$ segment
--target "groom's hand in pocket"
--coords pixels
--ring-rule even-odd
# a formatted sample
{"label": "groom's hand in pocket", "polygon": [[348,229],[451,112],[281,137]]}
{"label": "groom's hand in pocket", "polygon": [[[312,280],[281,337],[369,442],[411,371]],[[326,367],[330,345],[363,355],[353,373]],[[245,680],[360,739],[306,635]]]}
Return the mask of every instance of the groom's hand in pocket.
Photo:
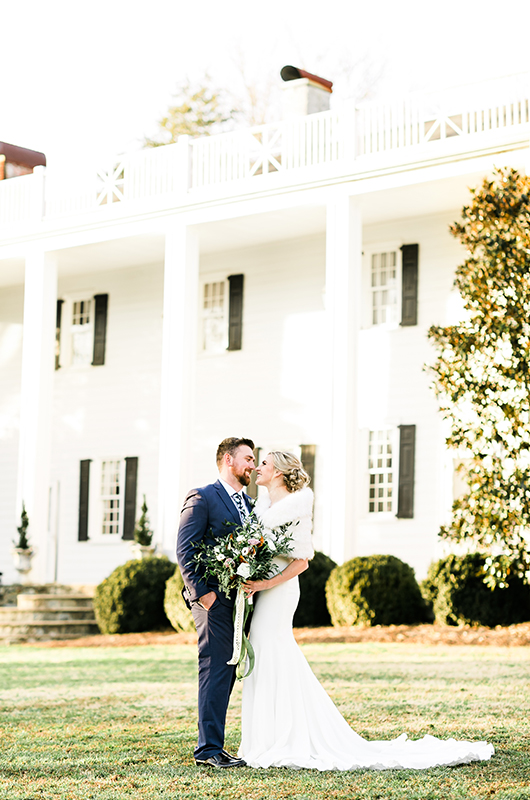
{"label": "groom's hand in pocket", "polygon": [[216,596],[215,592],[211,591],[204,595],[199,598],[198,602],[205,610],[209,610],[215,602],[217,596]]}

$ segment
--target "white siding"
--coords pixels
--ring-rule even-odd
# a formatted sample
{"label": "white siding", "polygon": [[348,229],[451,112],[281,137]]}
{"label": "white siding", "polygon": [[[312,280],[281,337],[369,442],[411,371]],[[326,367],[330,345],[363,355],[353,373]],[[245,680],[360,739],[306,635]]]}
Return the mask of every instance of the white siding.
{"label": "white siding", "polygon": [[[273,243],[204,257],[201,262],[201,276],[244,273],[245,277],[243,336],[242,350],[215,355],[198,354],[195,429],[196,451],[194,455],[193,473],[195,485],[202,485],[216,478],[215,451],[218,443],[228,435],[251,437],[261,448],[294,448],[302,444],[317,444],[322,444],[325,395],[322,385],[320,367],[325,356],[324,335],[325,238],[320,235],[300,239]],[[315,466],[317,488],[319,464]],[[317,533],[319,511],[316,507]]]}
{"label": "white siding", "polygon": [[[449,313],[448,305],[455,269],[464,256],[462,250],[448,232],[448,225],[459,216],[456,209],[454,214],[432,216],[368,227],[364,233],[364,242],[370,245],[399,239],[402,244],[419,243],[419,267],[418,326],[389,328],[367,327],[360,332],[359,407],[359,426],[363,432],[364,447],[359,455],[363,473],[367,475],[367,431],[384,425],[416,424],[415,498],[413,519],[382,518],[368,513],[367,504],[358,511],[358,534],[351,554],[391,553],[412,565],[420,578],[424,577],[429,563],[438,556],[438,532],[448,513],[445,486],[448,477],[445,473],[446,454],[442,422],[424,365],[433,360],[434,352],[426,336],[431,324],[445,324]],[[367,477],[362,496],[368,498]]]}
{"label": "white siding", "polygon": [[[120,540],[109,543],[78,542],[79,461],[85,459],[139,456],[138,493],[138,510],[145,492],[152,524],[156,522],[158,460],[163,271],[161,263],[142,268],[122,269],[66,278],[59,281],[59,296],[87,289],[88,294],[109,293],[105,365],[82,368],[65,367],[56,372],[54,407],[52,485],[54,490],[60,484],[58,581],[77,584],[97,584],[117,566],[130,558],[129,544]],[[91,491],[98,488],[100,477],[94,465],[90,477]],[[48,576],[53,579],[53,558],[48,558]]]}

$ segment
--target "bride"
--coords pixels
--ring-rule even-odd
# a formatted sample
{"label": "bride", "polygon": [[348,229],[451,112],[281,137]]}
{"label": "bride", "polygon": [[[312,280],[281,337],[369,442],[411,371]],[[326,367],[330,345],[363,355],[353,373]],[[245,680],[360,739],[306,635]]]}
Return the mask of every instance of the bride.
{"label": "bride", "polygon": [[254,509],[268,530],[294,521],[292,531],[294,547],[289,556],[277,556],[274,561],[281,572],[266,580],[245,582],[247,596],[257,595],[249,638],[255,650],[256,660],[254,671],[244,680],[242,710],[242,737],[239,755],[252,767],[314,768],[320,770],[334,770],[406,768],[420,769],[442,765],[451,765],[489,759],[494,752],[493,746],[485,742],[442,740],[428,735],[417,741],[408,740],[406,734],[393,741],[367,741],[351,729],[312,672],[293,636],[292,621],[299,599],[298,575],[305,570],[314,553],[311,538],[313,492],[308,488],[309,478],[300,461],[291,454],[277,451],[269,454],[256,469],[257,484],[268,489],[268,496],[260,497]]}

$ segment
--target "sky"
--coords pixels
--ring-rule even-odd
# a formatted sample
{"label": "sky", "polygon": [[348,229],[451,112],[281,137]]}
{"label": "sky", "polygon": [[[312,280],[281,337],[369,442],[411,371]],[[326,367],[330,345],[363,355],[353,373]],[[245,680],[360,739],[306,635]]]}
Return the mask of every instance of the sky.
{"label": "sky", "polygon": [[[207,72],[214,86],[241,94],[243,78],[264,89],[280,90],[280,67],[290,63],[335,81],[333,103],[339,103],[355,91],[354,82],[362,83],[367,74],[380,75],[371,90],[374,99],[394,97],[410,90],[430,90],[530,70],[530,54],[527,43],[530,26],[530,0],[420,0],[326,0],[325,4],[296,0],[223,0],[149,0],[91,0],[90,4],[63,0],[32,1],[3,4],[0,67],[2,87],[0,106],[0,140],[45,152],[50,166],[68,170],[75,162],[102,163],[116,154],[138,150],[144,137],[155,133],[156,123],[170,103],[177,85],[185,79],[200,83]],[[358,65],[349,78],[345,77],[352,65]]]}

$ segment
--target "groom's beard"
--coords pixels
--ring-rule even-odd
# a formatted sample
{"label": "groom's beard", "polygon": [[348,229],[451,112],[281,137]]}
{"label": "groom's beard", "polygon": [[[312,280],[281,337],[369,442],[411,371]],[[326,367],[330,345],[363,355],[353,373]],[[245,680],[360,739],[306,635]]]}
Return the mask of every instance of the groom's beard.
{"label": "groom's beard", "polygon": [[250,482],[251,478],[252,470],[246,470],[239,474],[233,473],[235,478],[239,481],[242,486],[248,486]]}

